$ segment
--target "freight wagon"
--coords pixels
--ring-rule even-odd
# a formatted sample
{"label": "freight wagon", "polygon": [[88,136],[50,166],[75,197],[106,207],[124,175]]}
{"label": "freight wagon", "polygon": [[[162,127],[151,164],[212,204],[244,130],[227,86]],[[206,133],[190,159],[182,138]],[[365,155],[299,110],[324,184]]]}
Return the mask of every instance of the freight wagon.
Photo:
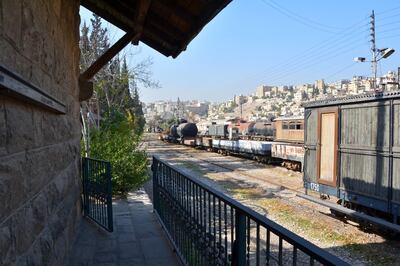
{"label": "freight wagon", "polygon": [[272,157],[282,159],[283,162],[282,165],[287,168],[290,169],[297,171],[302,171],[303,166],[304,162],[304,146],[301,144],[289,143],[277,142],[273,142],[272,144],[271,151],[271,155]]}
{"label": "freight wagon", "polygon": [[214,124],[210,125],[208,129],[208,134],[206,135],[212,136],[217,138],[221,138],[223,139],[228,138],[228,125],[223,125]]}
{"label": "freight wagon", "polygon": [[367,213],[391,218],[396,223],[400,214],[400,92],[387,92],[362,95],[330,100],[316,101],[305,104],[305,148],[304,185],[306,190],[314,190],[323,195],[329,195],[337,197],[339,202],[350,208],[360,210]]}
{"label": "freight wagon", "polygon": [[[210,124],[205,134],[196,135],[198,132],[196,125],[192,123],[183,123],[179,125],[175,125],[170,128],[170,135],[161,139],[174,143],[180,143],[189,146],[195,147],[209,151],[216,151],[223,154],[236,154],[262,162],[269,163],[282,163],[282,165],[290,169],[299,171],[302,169],[304,152],[302,145],[303,128],[303,120],[297,118],[285,117],[285,118],[276,119],[280,122],[245,122],[241,121],[227,125],[225,124]],[[279,142],[274,142],[275,128],[276,124],[283,128],[276,130],[278,137],[282,140]]]}
{"label": "freight wagon", "polygon": [[251,139],[256,140],[274,140],[275,134],[274,122],[256,122],[254,125],[253,129],[250,132]]}
{"label": "freight wagon", "polygon": [[262,141],[240,140],[228,140],[212,139],[212,146],[213,150],[219,153],[226,154],[236,154],[262,162],[271,162],[271,148],[272,142]]}

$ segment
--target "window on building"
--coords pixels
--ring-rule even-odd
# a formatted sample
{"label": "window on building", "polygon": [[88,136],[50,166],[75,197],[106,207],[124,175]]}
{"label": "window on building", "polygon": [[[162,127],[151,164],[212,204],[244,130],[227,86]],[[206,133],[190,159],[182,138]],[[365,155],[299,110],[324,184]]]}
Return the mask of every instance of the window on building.
{"label": "window on building", "polygon": [[282,122],[282,128],[283,130],[287,130],[288,129],[288,125],[287,122]]}

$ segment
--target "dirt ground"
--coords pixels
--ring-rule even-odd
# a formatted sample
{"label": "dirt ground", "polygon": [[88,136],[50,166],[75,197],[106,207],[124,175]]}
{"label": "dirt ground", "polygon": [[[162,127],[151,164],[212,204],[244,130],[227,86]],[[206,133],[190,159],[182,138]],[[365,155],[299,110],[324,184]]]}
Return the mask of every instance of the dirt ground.
{"label": "dirt ground", "polygon": [[353,265],[400,265],[400,240],[398,236],[383,233],[369,232],[361,229],[356,223],[341,220],[331,215],[329,209],[296,196],[296,192],[303,193],[302,180],[302,173],[291,171],[279,166],[260,164],[250,160],[231,156],[225,156],[214,153],[174,144],[170,144],[159,141],[156,134],[147,134],[144,138],[144,146],[149,156],[156,155],[172,164],[178,166],[185,172],[200,179],[207,184],[229,195],[239,201],[320,247],[325,249]]}

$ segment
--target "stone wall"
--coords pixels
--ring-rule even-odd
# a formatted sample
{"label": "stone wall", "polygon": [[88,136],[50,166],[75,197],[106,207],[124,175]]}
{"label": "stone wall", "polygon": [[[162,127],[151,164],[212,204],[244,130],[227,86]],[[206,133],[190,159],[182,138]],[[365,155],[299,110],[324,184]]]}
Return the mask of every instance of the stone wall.
{"label": "stone wall", "polygon": [[80,158],[80,129],[78,91],[79,59],[79,0],[0,0],[0,64],[21,76],[47,93],[66,104],[67,114],[56,114],[23,101],[0,95],[0,265],[63,265],[72,244],[81,215],[79,166]]}

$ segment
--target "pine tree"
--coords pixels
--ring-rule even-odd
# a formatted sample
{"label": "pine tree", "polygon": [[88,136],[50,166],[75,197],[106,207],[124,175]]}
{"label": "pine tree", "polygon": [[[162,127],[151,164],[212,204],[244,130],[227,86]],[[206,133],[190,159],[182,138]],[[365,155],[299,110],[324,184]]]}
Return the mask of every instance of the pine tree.
{"label": "pine tree", "polygon": [[90,58],[91,48],[89,38],[89,27],[87,27],[86,22],[84,22],[81,30],[80,45],[81,54],[80,61],[80,67],[83,72],[89,65],[89,62],[86,62],[87,59]]}

